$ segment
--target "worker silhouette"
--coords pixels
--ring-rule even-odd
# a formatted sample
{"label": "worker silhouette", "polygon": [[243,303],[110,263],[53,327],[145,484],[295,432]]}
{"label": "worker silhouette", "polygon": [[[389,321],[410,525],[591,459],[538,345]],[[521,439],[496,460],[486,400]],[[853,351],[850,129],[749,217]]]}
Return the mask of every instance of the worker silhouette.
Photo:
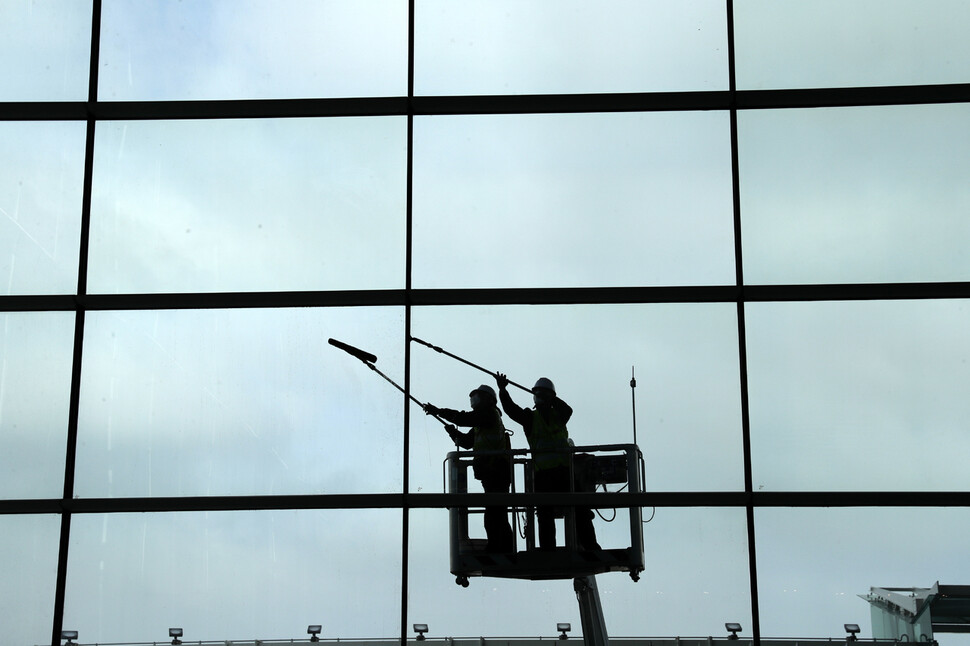
{"label": "worker silhouette", "polygon": [[[423,407],[427,414],[434,415],[459,426],[472,428],[467,432],[462,432],[453,426],[447,426],[446,430],[454,442],[462,448],[488,452],[510,450],[510,444],[497,403],[495,391],[489,386],[481,385],[469,393],[471,411],[462,411],[440,408],[427,404]],[[509,493],[512,473],[509,454],[475,455],[472,462],[474,476],[481,482],[485,493]],[[499,506],[487,506],[484,512],[484,524],[487,540],[486,551],[491,552],[514,552],[514,537],[506,508]]]}
{"label": "worker silhouette", "polygon": [[[545,377],[538,379],[533,388],[534,409],[524,409],[515,404],[507,390],[508,380],[505,374],[497,373],[496,378],[502,407],[508,416],[522,426],[532,452],[534,469],[534,487],[536,492],[567,492],[573,489],[570,479],[570,443],[566,425],[572,414],[572,408],[557,396],[553,382]],[[582,550],[601,550],[596,540],[592,509],[577,507],[575,513],[577,540]],[[539,548],[545,550],[554,549],[556,544],[555,506],[539,506],[536,511],[538,519]]]}

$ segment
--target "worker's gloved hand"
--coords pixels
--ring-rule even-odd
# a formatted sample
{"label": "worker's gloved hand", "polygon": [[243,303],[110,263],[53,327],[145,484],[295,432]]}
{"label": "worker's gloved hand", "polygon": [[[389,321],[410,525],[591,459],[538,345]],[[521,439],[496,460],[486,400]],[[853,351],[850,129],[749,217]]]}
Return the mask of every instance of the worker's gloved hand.
{"label": "worker's gloved hand", "polygon": [[509,381],[506,375],[502,373],[496,373],[495,377],[497,385],[500,390],[506,390]]}
{"label": "worker's gloved hand", "polygon": [[439,415],[439,409],[431,404],[429,403],[424,405],[423,409],[426,414],[435,416]]}
{"label": "worker's gloved hand", "polygon": [[444,427],[446,431],[453,441],[457,443],[457,439],[459,435],[459,432],[456,426],[449,424]]}

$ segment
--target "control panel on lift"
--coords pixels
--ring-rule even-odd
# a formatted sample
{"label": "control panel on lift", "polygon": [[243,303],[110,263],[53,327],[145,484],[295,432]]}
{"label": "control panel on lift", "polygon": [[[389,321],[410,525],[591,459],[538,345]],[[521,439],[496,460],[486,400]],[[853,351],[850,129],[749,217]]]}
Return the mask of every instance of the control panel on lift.
{"label": "control panel on lift", "polygon": [[[584,550],[577,546],[575,524],[576,508],[560,505],[555,507],[559,525],[557,545],[554,549],[538,549],[536,538],[536,508],[528,505],[514,505],[508,509],[515,540],[514,551],[497,553],[486,551],[482,517],[485,507],[455,507],[449,509],[451,571],[459,585],[467,586],[469,577],[481,576],[535,580],[554,579],[571,579],[609,572],[627,572],[635,582],[644,568],[641,510],[637,507],[617,509],[591,506],[597,514],[594,518],[602,549]],[[639,449],[633,444],[574,447],[568,451],[572,491],[587,493],[602,491],[640,493],[643,485],[643,461]],[[513,473],[511,493],[534,493],[534,467],[529,450],[498,452],[457,451],[449,453],[445,461],[446,493],[482,492],[472,473],[472,463],[475,456],[501,454],[511,461]],[[614,546],[607,541],[616,540],[617,530],[612,527],[607,538],[601,530],[607,521],[628,524],[629,532],[621,531],[622,543]],[[470,527],[476,528],[478,536],[470,536]]]}

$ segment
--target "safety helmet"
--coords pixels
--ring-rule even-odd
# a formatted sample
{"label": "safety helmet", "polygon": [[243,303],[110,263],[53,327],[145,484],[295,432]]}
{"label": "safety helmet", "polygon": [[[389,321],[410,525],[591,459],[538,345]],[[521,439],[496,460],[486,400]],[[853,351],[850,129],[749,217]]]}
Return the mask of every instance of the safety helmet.
{"label": "safety helmet", "polygon": [[473,390],[469,393],[469,397],[476,393],[480,393],[490,400],[493,403],[497,401],[497,397],[494,389],[487,385],[483,384],[477,388]]}
{"label": "safety helmet", "polygon": [[555,387],[553,383],[550,379],[544,377],[540,377],[536,382],[532,390],[534,394],[534,392],[538,389],[542,388],[551,391],[554,396],[556,394]]}

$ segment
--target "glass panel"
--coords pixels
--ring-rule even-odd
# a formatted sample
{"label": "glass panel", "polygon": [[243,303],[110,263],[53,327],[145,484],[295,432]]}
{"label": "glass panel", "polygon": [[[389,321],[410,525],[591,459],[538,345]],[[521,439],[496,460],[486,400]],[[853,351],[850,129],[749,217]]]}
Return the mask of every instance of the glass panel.
{"label": "glass panel", "polygon": [[77,287],[79,242],[85,143],[85,125],[81,123],[51,122],[0,122],[0,294],[27,294],[74,293]]}
{"label": "glass panel", "polygon": [[87,99],[91,41],[92,0],[54,0],[46,2],[0,2],[0,60],[5,61],[0,67],[0,101],[75,101]]}
{"label": "glass panel", "polygon": [[[829,637],[840,643],[845,639],[844,623],[857,623],[860,627],[859,641],[873,636],[869,602],[856,595],[866,595],[872,587],[931,587],[937,582],[943,585],[964,585],[970,578],[970,563],[966,558],[966,537],[970,527],[970,510],[959,508],[853,508],[799,509],[770,508],[755,510],[761,634],[765,637]],[[940,643],[950,646],[966,646],[970,641],[970,635],[936,634]]]}
{"label": "glass panel", "polygon": [[922,301],[779,303],[748,304],[746,314],[753,475],[755,489],[784,490],[965,490],[970,486],[965,457],[970,451],[965,421],[970,418],[970,401],[965,395],[970,378],[970,302],[962,300]]}
{"label": "glass panel", "polygon": [[326,343],[329,336],[377,354],[383,373],[403,384],[403,311],[398,308],[331,309],[92,312],[87,317],[80,411],[76,492],[91,497],[393,492],[402,490],[403,395],[368,371],[357,359]]}
{"label": "glass panel", "polygon": [[729,125],[726,113],[641,113],[427,117],[415,120],[414,183],[414,285],[424,287],[508,287],[613,286],[678,284],[734,284],[735,276]]}
{"label": "glass panel", "polygon": [[6,644],[41,644],[50,643],[53,615],[59,540],[60,518],[54,515],[0,515],[0,605],[4,613],[3,639]]}
{"label": "glass panel", "polygon": [[970,279],[970,221],[966,216],[970,201],[966,178],[970,170],[970,104],[743,112],[739,117],[741,188],[745,281],[750,284],[767,283],[958,281]]}
{"label": "glass panel", "polygon": [[618,92],[727,89],[726,25],[723,1],[694,0],[669,3],[610,0],[592,3],[575,0],[476,0],[457,3],[446,0],[417,0],[415,14],[415,89],[417,94],[524,94]]}
{"label": "glass panel", "polygon": [[304,119],[152,122],[116,122],[99,125],[92,212],[89,290],[95,292],[270,291],[404,287],[406,124],[405,118]]}
{"label": "glass panel", "polygon": [[197,0],[190,3],[172,0],[103,0],[101,58],[99,98],[103,100],[173,100],[286,98],[401,95],[407,94],[407,3],[391,0]]}
{"label": "glass panel", "polygon": [[963,29],[970,19],[970,6],[962,0],[857,0],[848,4],[837,0],[735,0],[734,5],[736,42],[737,82],[739,89],[870,86],[957,83],[970,82],[970,45]]}
{"label": "glass panel", "polygon": [[1,313],[0,318],[0,499],[58,497],[62,496],[73,355],[74,313]]}
{"label": "glass panel", "polygon": [[[541,375],[553,379],[558,395],[575,410],[567,428],[577,446],[638,443],[644,454],[647,490],[713,491],[743,488],[743,475],[736,307],[732,304],[674,304],[661,305],[514,306],[414,308],[412,318],[412,335],[492,371],[502,372],[529,389]],[[496,385],[490,376],[414,342],[411,355],[411,391],[419,400],[454,409],[469,409],[468,393],[480,384]],[[415,408],[411,417],[410,490],[439,492],[442,487],[442,460],[455,447],[439,423]],[[521,427],[506,415],[503,422],[513,432],[512,449],[529,448]],[[509,394],[519,407],[532,407],[532,395],[510,385]],[[632,393],[630,386],[631,366],[636,372],[637,387]],[[634,432],[632,414],[635,400],[638,425]]]}
{"label": "glass panel", "polygon": [[306,640],[307,624],[323,624],[322,637],[392,637],[400,634],[401,574],[401,512],[397,510],[332,510],[84,515],[73,519],[65,605],[64,625],[76,629],[85,643],[166,641],[168,627],[183,627],[185,640]]}
{"label": "glass panel", "polygon": [[[749,635],[751,626],[750,593],[745,514],[743,509],[723,508],[659,508],[651,520],[642,526],[647,567],[636,584],[626,573],[614,572],[595,576],[610,637],[655,635],[724,635],[724,621],[739,621]],[[417,622],[429,624],[429,636],[460,635],[519,636],[555,639],[557,622],[568,622],[572,624],[571,641],[580,639],[582,625],[572,579],[533,581],[529,580],[470,577],[468,588],[459,588],[449,573],[448,510],[419,510],[410,511],[409,580],[409,605],[407,626]],[[607,534],[611,529],[601,518],[596,520],[600,534]],[[643,509],[643,519],[650,520],[652,510]]]}

